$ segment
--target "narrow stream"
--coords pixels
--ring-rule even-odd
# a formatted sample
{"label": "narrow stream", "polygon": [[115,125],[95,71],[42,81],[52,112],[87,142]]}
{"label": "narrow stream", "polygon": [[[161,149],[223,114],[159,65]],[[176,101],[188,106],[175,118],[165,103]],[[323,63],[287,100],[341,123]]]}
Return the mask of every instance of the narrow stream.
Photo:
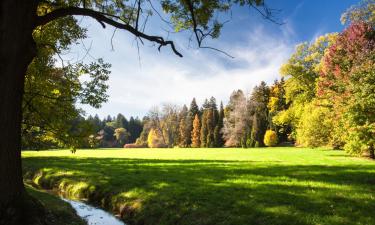
{"label": "narrow stream", "polygon": [[61,199],[69,203],[76,211],[77,215],[87,221],[88,225],[125,225],[124,223],[111,214],[103,210],[86,204],[82,202],[70,200],[63,198]]}

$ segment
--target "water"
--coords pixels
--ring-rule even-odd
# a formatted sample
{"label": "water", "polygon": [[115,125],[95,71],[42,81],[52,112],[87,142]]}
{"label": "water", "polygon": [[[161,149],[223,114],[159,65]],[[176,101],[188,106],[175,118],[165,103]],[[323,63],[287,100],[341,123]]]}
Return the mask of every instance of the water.
{"label": "water", "polygon": [[111,214],[104,211],[104,210],[90,206],[82,202],[70,200],[62,198],[62,199],[70,204],[76,211],[77,215],[78,215],[82,218],[87,221],[88,225],[125,225],[124,223]]}

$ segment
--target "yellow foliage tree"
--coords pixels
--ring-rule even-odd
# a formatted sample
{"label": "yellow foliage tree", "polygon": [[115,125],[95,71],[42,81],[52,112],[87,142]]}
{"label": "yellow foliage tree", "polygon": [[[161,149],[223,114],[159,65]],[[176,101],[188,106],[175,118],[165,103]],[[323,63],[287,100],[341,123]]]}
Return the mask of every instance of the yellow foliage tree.
{"label": "yellow foliage tree", "polygon": [[147,139],[148,147],[152,148],[165,147],[165,145],[162,139],[157,131],[158,130],[156,130],[152,128],[149,133]]}
{"label": "yellow foliage tree", "polygon": [[278,142],[278,138],[276,132],[272,130],[267,130],[264,137],[264,144],[269,147],[274,146],[276,146]]}

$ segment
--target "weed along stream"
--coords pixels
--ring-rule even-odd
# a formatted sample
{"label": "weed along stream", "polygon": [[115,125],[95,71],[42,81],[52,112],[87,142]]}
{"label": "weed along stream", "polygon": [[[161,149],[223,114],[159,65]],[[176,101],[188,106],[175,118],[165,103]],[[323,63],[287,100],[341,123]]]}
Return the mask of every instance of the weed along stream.
{"label": "weed along stream", "polygon": [[82,202],[62,198],[62,199],[70,204],[76,211],[77,215],[86,220],[88,225],[125,225],[125,223],[124,223],[111,214],[103,210],[86,204]]}

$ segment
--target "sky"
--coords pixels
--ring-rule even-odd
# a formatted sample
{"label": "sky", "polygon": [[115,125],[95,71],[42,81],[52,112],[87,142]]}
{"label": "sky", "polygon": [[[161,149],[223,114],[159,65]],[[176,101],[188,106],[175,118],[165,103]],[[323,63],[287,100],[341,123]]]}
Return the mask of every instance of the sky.
{"label": "sky", "polygon": [[[275,17],[285,24],[279,25],[263,19],[256,11],[247,7],[233,7],[231,20],[223,28],[219,39],[210,40],[205,44],[224,51],[233,56],[233,59],[219,52],[206,49],[197,49],[195,43],[189,43],[190,32],[169,35],[169,39],[174,41],[178,50],[183,54],[183,59],[177,56],[167,47],[163,47],[159,53],[157,47],[149,42],[139,43],[139,51],[134,37],[125,31],[117,30],[114,34],[114,28],[108,26],[105,30],[94,20],[87,18],[79,18],[81,25],[88,29],[88,38],[78,45],[73,47],[69,57],[79,59],[84,54],[82,50],[86,48],[91,50],[85,60],[101,58],[112,65],[108,91],[109,99],[99,110],[85,105],[78,105],[89,115],[97,114],[102,118],[108,115],[116,116],[120,112],[128,118],[132,116],[141,118],[146,115],[150,108],[167,103],[182,105],[190,105],[191,100],[195,97],[199,105],[203,103],[204,99],[213,96],[220,102],[227,103],[231,94],[234,90],[241,89],[249,95],[253,87],[263,81],[272,84],[275,79],[280,78],[279,71],[280,66],[288,60],[289,56],[293,53],[295,45],[302,42],[310,42],[320,35],[331,32],[340,32],[345,28],[340,22],[340,15],[352,5],[359,4],[359,0],[266,0],[268,7],[279,10]],[[166,26],[162,21],[154,19],[147,24],[146,32],[167,37]],[[219,18],[225,21],[230,15],[223,15]]]}

